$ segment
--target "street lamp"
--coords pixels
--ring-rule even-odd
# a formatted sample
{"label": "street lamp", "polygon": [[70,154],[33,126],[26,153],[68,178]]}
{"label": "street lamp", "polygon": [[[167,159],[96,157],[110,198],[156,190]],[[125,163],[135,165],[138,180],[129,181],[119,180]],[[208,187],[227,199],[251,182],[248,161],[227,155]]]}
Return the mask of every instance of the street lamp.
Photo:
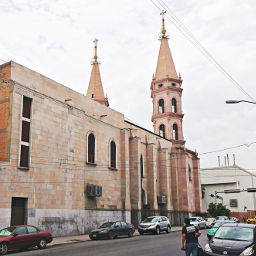
{"label": "street lamp", "polygon": [[256,102],[252,101],[242,100],[226,100],[226,104],[236,104],[242,102],[251,103],[252,104],[256,104]]}

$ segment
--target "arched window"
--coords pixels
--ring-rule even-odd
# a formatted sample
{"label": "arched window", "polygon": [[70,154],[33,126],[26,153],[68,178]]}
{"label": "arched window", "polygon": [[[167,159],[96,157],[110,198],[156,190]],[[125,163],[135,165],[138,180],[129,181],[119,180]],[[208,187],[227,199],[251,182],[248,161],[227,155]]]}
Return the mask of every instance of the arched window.
{"label": "arched window", "polygon": [[192,177],[191,168],[189,164],[188,167],[188,171],[189,181],[192,181]]}
{"label": "arched window", "polygon": [[88,152],[87,161],[90,163],[95,163],[95,137],[93,133],[90,133],[88,137]]}
{"label": "arched window", "polygon": [[171,108],[172,112],[177,113],[177,102],[175,98],[172,98],[172,110]]}
{"label": "arched window", "polygon": [[160,99],[159,102],[158,112],[161,114],[164,113],[164,100],[162,99]]}
{"label": "arched window", "polygon": [[116,168],[116,143],[113,141],[111,141],[110,146],[110,167],[115,168]]}
{"label": "arched window", "polygon": [[165,127],[162,123],[159,128],[159,134],[160,136],[165,138]]}
{"label": "arched window", "polygon": [[177,124],[173,124],[173,138],[174,140],[178,140],[178,128]]}
{"label": "arched window", "polygon": [[140,166],[141,178],[145,177],[144,176],[144,168],[143,161],[143,157],[141,154],[140,161]]}

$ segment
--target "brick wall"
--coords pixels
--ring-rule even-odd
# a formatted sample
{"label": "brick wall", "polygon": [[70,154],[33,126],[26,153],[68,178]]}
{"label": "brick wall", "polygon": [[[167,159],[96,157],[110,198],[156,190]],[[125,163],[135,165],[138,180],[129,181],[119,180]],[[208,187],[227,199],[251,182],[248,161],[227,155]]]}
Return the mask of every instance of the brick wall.
{"label": "brick wall", "polygon": [[9,151],[10,129],[10,121],[9,123],[10,115],[10,103],[11,87],[10,82],[7,81],[10,79],[10,64],[8,65],[2,66],[0,69],[0,161],[7,161],[9,158]]}

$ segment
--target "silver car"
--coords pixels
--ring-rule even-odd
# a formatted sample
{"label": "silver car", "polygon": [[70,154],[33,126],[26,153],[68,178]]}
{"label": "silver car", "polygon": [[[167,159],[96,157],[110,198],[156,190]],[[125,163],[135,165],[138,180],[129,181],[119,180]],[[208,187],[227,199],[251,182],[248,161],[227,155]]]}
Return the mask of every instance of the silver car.
{"label": "silver car", "polygon": [[138,229],[138,230],[141,236],[142,235],[145,233],[150,233],[157,234],[157,236],[160,232],[165,231],[166,233],[170,233],[171,231],[171,226],[170,222],[168,218],[164,216],[151,216],[149,217],[148,217],[139,224]]}
{"label": "silver car", "polygon": [[206,227],[206,221],[201,217],[191,217],[189,218],[190,220],[190,224],[191,224],[198,228],[198,229],[203,228],[205,229]]}

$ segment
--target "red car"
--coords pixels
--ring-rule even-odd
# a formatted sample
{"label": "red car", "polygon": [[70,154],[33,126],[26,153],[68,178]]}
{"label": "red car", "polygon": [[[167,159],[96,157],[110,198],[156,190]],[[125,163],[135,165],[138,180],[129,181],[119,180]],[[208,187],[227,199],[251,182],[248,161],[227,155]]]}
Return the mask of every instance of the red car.
{"label": "red car", "polygon": [[47,231],[43,231],[36,227],[29,225],[21,225],[17,226],[13,226],[5,228],[1,230],[0,231],[0,255],[4,255],[7,254],[8,250],[19,249],[23,249],[32,247],[36,246],[40,249],[44,249],[46,247],[47,243],[50,243],[53,239],[51,233]]}

